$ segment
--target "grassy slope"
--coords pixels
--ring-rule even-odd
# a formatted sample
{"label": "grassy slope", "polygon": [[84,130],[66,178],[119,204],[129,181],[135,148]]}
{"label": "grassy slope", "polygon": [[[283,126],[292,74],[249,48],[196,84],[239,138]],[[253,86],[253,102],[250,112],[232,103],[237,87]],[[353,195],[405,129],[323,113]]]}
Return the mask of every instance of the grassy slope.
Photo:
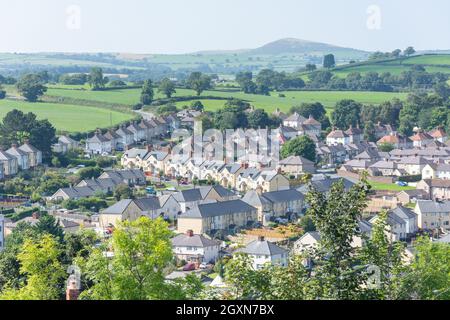
{"label": "grassy slope", "polygon": [[371,72],[379,72],[377,73],[389,72],[392,74],[397,75],[404,71],[410,70],[413,65],[423,65],[427,72],[435,72],[450,73],[450,55],[421,55],[408,58],[387,61],[376,63],[372,61],[365,63],[354,65],[356,66],[349,65],[342,67],[342,66],[333,71],[337,76],[343,77],[352,72],[358,72],[362,73]]}
{"label": "grassy slope", "polygon": [[[402,99],[406,97],[405,93],[364,92],[332,91],[291,91],[281,92],[287,96],[284,98],[279,97],[277,93],[273,93],[269,96],[246,94],[242,92],[211,91],[202,92],[202,96],[212,96],[221,97],[225,99],[233,97],[249,101],[258,108],[263,108],[268,111],[274,111],[277,107],[285,111],[289,110],[291,106],[299,104],[303,102],[315,102],[320,101],[328,108],[332,108],[336,102],[342,99],[354,99],[363,103],[372,104],[377,104],[395,97]],[[103,91],[76,90],[58,89],[49,89],[47,95],[75,98],[113,103],[119,103],[131,105],[138,102],[140,93],[140,89],[126,89]],[[218,100],[205,100],[200,98],[208,110],[216,110],[224,105],[224,101]],[[195,95],[194,91],[185,89],[177,89],[175,96],[191,96]],[[177,103],[178,106],[189,105],[190,101]],[[155,98],[162,98],[161,94],[157,93]]]}
{"label": "grassy slope", "polygon": [[117,124],[123,121],[131,119],[133,115],[122,113],[115,111],[110,111],[106,109],[84,106],[49,103],[32,103],[20,101],[6,100],[0,100],[0,119],[4,117],[6,113],[14,109],[18,109],[24,112],[32,112],[36,114],[39,119],[48,119],[54,125],[57,130],[71,132],[92,130],[98,127],[109,127],[111,118],[113,124]]}

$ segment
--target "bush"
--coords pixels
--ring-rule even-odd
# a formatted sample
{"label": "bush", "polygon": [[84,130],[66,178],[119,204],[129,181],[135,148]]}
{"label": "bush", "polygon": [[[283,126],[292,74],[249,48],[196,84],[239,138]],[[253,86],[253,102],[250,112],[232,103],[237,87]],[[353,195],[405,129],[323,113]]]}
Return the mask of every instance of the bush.
{"label": "bush", "polygon": [[[15,213],[5,215],[5,217],[10,219],[14,222],[16,222],[27,217],[31,217],[34,212],[39,212],[41,211],[37,208],[30,208],[32,209],[27,209],[17,213],[13,212]],[[44,211],[43,213],[45,213]],[[41,214],[42,216],[42,213]]]}
{"label": "bush", "polygon": [[416,175],[412,175],[399,177],[399,181],[408,182],[417,182],[422,180],[422,175],[420,174]]}
{"label": "bush", "polygon": [[132,108],[134,109],[132,110],[138,110],[142,109],[143,105],[142,103],[136,103],[138,104],[134,104]]}

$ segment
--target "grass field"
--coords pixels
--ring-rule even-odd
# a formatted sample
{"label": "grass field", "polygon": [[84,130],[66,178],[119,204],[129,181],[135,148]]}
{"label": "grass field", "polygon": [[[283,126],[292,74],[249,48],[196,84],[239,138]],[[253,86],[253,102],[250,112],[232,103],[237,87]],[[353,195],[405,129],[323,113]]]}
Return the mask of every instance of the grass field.
{"label": "grass field", "polygon": [[36,114],[39,119],[48,119],[55,127],[58,131],[77,132],[81,132],[94,129],[98,127],[109,127],[112,121],[112,125],[131,119],[133,115],[105,109],[85,106],[49,103],[33,103],[9,100],[0,100],[0,120],[10,111],[14,109],[18,109],[24,112],[32,112]]}
{"label": "grass field", "polygon": [[[109,110],[113,104],[120,104],[125,106],[131,106],[139,101],[141,89],[121,89],[101,91],[95,91],[87,90],[81,86],[49,86],[46,96],[58,97],[70,99],[65,102],[57,99],[53,99],[56,103],[45,102],[37,103],[31,103],[14,100],[0,100],[0,120],[9,111],[16,108],[26,112],[34,112],[41,119],[48,118],[58,130],[71,132],[91,130],[97,127],[110,127],[110,113],[113,125],[132,118],[132,114],[119,112],[122,110]],[[298,91],[272,92],[270,96],[247,94],[242,92],[210,90],[202,93],[198,100],[202,101],[207,111],[215,111],[223,107],[227,99],[236,98],[248,101],[257,108],[262,108],[271,113],[278,108],[287,113],[291,107],[306,102],[321,102],[330,113],[337,101],[344,99],[353,99],[365,104],[378,104],[394,98],[406,99],[407,93],[363,92],[335,91]],[[178,89],[174,96],[195,96],[194,90]],[[18,96],[14,86],[5,86],[8,96]],[[175,103],[179,108],[192,103],[192,101],[184,101]],[[155,88],[155,98],[163,98],[163,94],[159,94]],[[222,99],[210,99],[201,97],[212,96]],[[286,97],[279,97],[282,93]],[[81,100],[78,105],[76,99]]]}
{"label": "grass field", "polygon": [[[337,101],[344,99],[353,99],[362,103],[369,104],[377,104],[395,98],[404,99],[408,95],[404,93],[368,92],[332,91],[292,91],[280,92],[287,97],[278,97],[279,93],[274,92],[269,96],[246,94],[242,92],[230,92],[209,90],[202,93],[202,96],[213,96],[225,99],[232,98],[237,98],[248,101],[256,107],[265,109],[266,111],[271,112],[278,108],[284,111],[288,111],[291,106],[299,104],[303,102],[322,102],[327,109],[333,108]],[[65,97],[109,103],[117,103],[131,105],[139,102],[140,89],[123,89],[103,91],[77,90],[49,88],[46,95]],[[225,102],[224,100],[203,99],[198,97],[204,104],[207,110],[216,110],[222,107]],[[195,96],[194,90],[178,89],[174,96]],[[188,100],[183,102],[178,102],[176,106],[190,105]],[[156,93],[155,98],[160,98],[164,97],[160,93]]]}
{"label": "grass field", "polygon": [[412,64],[433,65],[449,65],[450,67],[450,55],[420,55],[422,56],[417,56],[405,59],[402,64]]}
{"label": "grass field", "polygon": [[406,190],[411,190],[415,189],[415,187],[409,186],[403,187],[396,184],[382,183],[377,182],[369,181],[370,186],[371,184],[372,190],[395,191],[399,191],[398,192]]}
{"label": "grass field", "polygon": [[413,65],[423,65],[426,71],[432,73],[439,72],[446,73],[450,73],[450,55],[421,55],[408,58],[379,62],[380,63],[372,62],[368,62],[363,64],[359,64],[354,66],[350,65],[344,67],[340,67],[332,72],[340,77],[344,77],[353,72],[359,72],[363,74],[369,72],[376,72],[380,74],[386,72],[390,72],[391,74],[398,75],[402,72],[410,70]]}

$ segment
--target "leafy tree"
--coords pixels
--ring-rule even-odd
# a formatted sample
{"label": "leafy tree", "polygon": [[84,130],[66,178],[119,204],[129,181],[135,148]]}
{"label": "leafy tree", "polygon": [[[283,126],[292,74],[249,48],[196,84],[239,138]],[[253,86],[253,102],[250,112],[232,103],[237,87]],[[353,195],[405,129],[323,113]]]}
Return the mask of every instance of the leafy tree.
{"label": "leafy tree", "polygon": [[405,56],[410,56],[414,54],[416,52],[414,48],[410,46],[411,47],[407,47],[403,52]]}
{"label": "leafy tree", "polygon": [[33,227],[37,234],[47,234],[51,235],[54,239],[60,242],[62,242],[64,237],[64,232],[59,223],[53,216],[46,214],[42,216],[41,216],[38,221]]}
{"label": "leafy tree", "polygon": [[305,65],[305,69],[307,72],[311,72],[316,70],[317,68],[315,64],[313,64],[309,63]]}
{"label": "leafy tree", "polygon": [[204,106],[201,101],[193,101],[191,104],[190,108],[193,110],[203,112],[204,108]]}
{"label": "leafy tree", "polygon": [[304,215],[300,220],[300,225],[303,230],[305,233],[308,232],[316,231],[316,227],[315,226],[312,218],[308,215]]}
{"label": "leafy tree", "polygon": [[80,169],[77,173],[78,176],[80,180],[88,179],[97,178],[103,173],[103,169],[100,169],[102,168],[95,166],[97,167],[87,167]]}
{"label": "leafy tree", "polygon": [[354,100],[350,100],[346,99],[347,100],[342,100],[336,103],[335,109],[333,111],[331,116],[331,120],[334,126],[338,127],[337,128],[345,130],[351,125],[355,127],[359,122],[362,105]]}
{"label": "leafy tree", "polygon": [[161,81],[158,88],[158,92],[163,93],[168,98],[169,98],[176,92],[175,87],[175,85],[170,79],[166,78],[165,78],[161,80]]}
{"label": "leafy tree", "polygon": [[294,106],[290,108],[290,112],[291,114],[296,112],[300,115],[306,118],[310,117],[308,116],[313,116],[313,118],[321,123],[322,127],[322,129],[327,129],[330,125],[330,123],[328,118],[326,114],[326,111],[323,105],[319,102],[314,102],[316,103],[303,103],[298,106]]}
{"label": "leafy tree", "polygon": [[237,72],[235,79],[244,92],[245,93],[255,93],[257,88],[256,84],[252,81],[253,76],[251,71],[243,71],[238,73]]}
{"label": "leafy tree", "polygon": [[360,253],[362,262],[371,266],[375,266],[379,273],[375,275],[378,279],[374,287],[369,287],[365,294],[367,298],[376,299],[384,299],[393,300],[402,298],[403,275],[406,270],[403,262],[404,254],[404,248],[401,242],[393,242],[389,237],[389,226],[387,221],[388,217],[387,211],[384,210],[380,212],[376,221],[373,225],[371,238],[365,240],[365,244]]}
{"label": "leafy tree", "polygon": [[333,77],[333,73],[328,70],[319,70],[309,73],[308,76],[309,81],[308,86],[310,88],[326,88],[329,82],[332,78]]}
{"label": "leafy tree", "polygon": [[368,121],[364,123],[364,132],[363,130],[364,135],[364,139],[371,142],[375,142],[376,141],[375,128],[375,127],[372,121]]}
{"label": "leafy tree", "polygon": [[108,244],[114,253],[113,257],[109,258],[105,256],[103,250],[108,247],[94,249],[88,258],[80,263],[88,281],[86,290],[82,292],[80,298],[84,299],[107,300],[137,300],[160,299],[181,299],[186,297],[183,289],[176,283],[167,283],[164,276],[166,268],[170,266],[173,258],[170,239],[172,235],[166,222],[161,218],[152,220],[146,217],[141,217],[132,222],[126,221],[119,224],[112,235],[112,239]]}
{"label": "leafy tree", "polygon": [[257,109],[250,113],[249,113],[247,117],[248,121],[248,126],[255,129],[267,127],[271,125],[271,122],[269,117],[267,113],[262,109]]}
{"label": "leafy tree", "polygon": [[[433,88],[436,94],[440,96],[445,101],[449,99],[450,95],[450,86],[445,82],[440,82],[435,85],[434,86]],[[1,87],[0,89],[1,91]]]}
{"label": "leafy tree", "polygon": [[334,67],[336,63],[335,62],[335,58],[333,54],[328,54],[324,56],[323,63],[323,67],[326,68],[332,68]]}
{"label": "leafy tree", "polygon": [[34,238],[36,235],[31,224],[23,222],[19,222],[10,235],[6,238],[4,250],[0,252],[0,293],[7,287],[11,289],[18,289],[25,280],[26,276],[20,272],[20,264],[17,257],[26,238]]}
{"label": "leafy tree", "polygon": [[90,72],[88,79],[89,85],[91,86],[92,90],[99,90],[104,89],[107,82],[107,78],[103,76],[103,72],[101,68],[95,67],[93,67]]}
{"label": "leafy tree", "polygon": [[0,100],[5,98],[6,96],[6,92],[3,88],[1,84],[0,85]]}
{"label": "leafy tree", "polygon": [[408,103],[401,109],[399,117],[399,121],[400,125],[399,128],[399,132],[403,134],[408,136],[412,135],[413,131],[413,128],[417,125],[418,121],[418,117],[420,112],[422,108],[420,105],[413,103],[409,102],[411,103]]}
{"label": "leafy tree", "polygon": [[328,299],[353,299],[358,298],[361,289],[362,275],[356,268],[359,264],[352,243],[354,237],[361,236],[358,226],[358,221],[366,205],[366,197],[369,187],[365,180],[355,185],[346,193],[342,179],[332,185],[330,191],[326,194],[312,188],[305,198],[309,206],[307,213],[312,219],[321,236],[317,249],[313,254],[313,261],[318,261],[313,270],[317,296]]}
{"label": "leafy tree", "polygon": [[117,186],[114,192],[114,197],[115,197],[117,201],[124,199],[129,199],[133,198],[133,192],[131,188],[127,185],[125,184],[121,184]]}
{"label": "leafy tree", "polygon": [[64,253],[67,260],[70,261],[78,257],[82,258],[86,258],[90,255],[90,251],[99,240],[97,235],[94,230],[88,229],[81,229],[80,231],[67,233],[64,235],[65,251]]}
{"label": "leafy tree", "polygon": [[58,258],[62,252],[57,241],[51,235],[43,235],[39,242],[32,239],[26,239],[20,251],[17,256],[20,266],[20,273],[26,275],[27,279],[25,283],[21,284],[18,289],[9,287],[5,288],[0,296],[0,299],[13,300],[55,300],[60,299],[63,291],[61,285],[65,276],[65,272]]}
{"label": "leafy tree", "polygon": [[233,99],[229,99],[225,104],[223,108],[215,112],[213,122],[217,128],[221,130],[241,128],[247,128],[248,124],[247,116],[245,111],[249,106],[249,104],[239,100]]}
{"label": "leafy tree", "polygon": [[47,87],[43,85],[41,78],[35,74],[27,74],[18,81],[16,85],[18,91],[26,100],[30,102],[34,102],[47,91]]}
{"label": "leafy tree", "polygon": [[14,143],[15,143],[23,137],[28,138],[30,143],[42,152],[44,157],[47,158],[51,155],[51,146],[55,138],[55,129],[48,120],[37,120],[35,114],[31,113],[24,114],[22,111],[15,109],[6,114],[0,126],[0,145],[4,148],[9,148]]}
{"label": "leafy tree", "polygon": [[301,156],[314,162],[316,159],[316,147],[314,141],[310,137],[306,135],[301,135],[303,136],[296,137],[286,142],[282,147],[281,152],[281,157],[285,158],[292,155]]}
{"label": "leafy tree", "polygon": [[401,52],[401,51],[400,49],[396,49],[392,51],[391,54],[392,57],[397,58],[400,56]]}
{"label": "leafy tree", "polygon": [[416,253],[415,258],[412,263],[409,272],[405,275],[406,279],[404,282],[404,291],[409,293],[408,298],[427,300],[446,300],[450,299],[450,249],[450,245],[445,243],[432,242],[427,237],[421,237],[416,242]]}
{"label": "leafy tree", "polygon": [[145,80],[143,84],[140,98],[140,102],[144,105],[149,105],[153,101],[154,95],[153,86],[152,81],[148,79],[149,80]]}
{"label": "leafy tree", "polygon": [[273,266],[269,264],[258,270],[254,270],[251,263],[251,259],[248,255],[241,253],[237,253],[225,266],[225,280],[230,285],[232,298],[237,299],[277,300],[296,300],[311,299],[309,273],[303,264],[303,258],[300,256],[292,256],[287,267]]}
{"label": "leafy tree", "polygon": [[199,97],[202,92],[211,88],[211,79],[209,76],[205,75],[200,72],[192,72],[187,80],[187,84],[188,88],[193,89],[196,93]]}
{"label": "leafy tree", "polygon": [[395,149],[395,146],[393,144],[386,142],[384,142],[379,145],[380,152],[381,151],[386,152],[390,152]]}

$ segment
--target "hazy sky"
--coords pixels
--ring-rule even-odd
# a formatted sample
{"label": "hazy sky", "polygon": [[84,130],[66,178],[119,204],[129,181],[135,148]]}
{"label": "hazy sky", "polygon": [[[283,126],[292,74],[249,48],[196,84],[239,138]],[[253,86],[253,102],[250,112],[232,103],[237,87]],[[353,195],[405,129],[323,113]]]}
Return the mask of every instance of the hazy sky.
{"label": "hazy sky", "polygon": [[0,0],[0,52],[36,52],[40,51],[97,52],[179,53],[203,50],[253,48],[281,38],[291,37],[374,51],[379,50],[387,51],[412,45],[417,49],[450,49],[450,0],[211,0],[16,0]]}

